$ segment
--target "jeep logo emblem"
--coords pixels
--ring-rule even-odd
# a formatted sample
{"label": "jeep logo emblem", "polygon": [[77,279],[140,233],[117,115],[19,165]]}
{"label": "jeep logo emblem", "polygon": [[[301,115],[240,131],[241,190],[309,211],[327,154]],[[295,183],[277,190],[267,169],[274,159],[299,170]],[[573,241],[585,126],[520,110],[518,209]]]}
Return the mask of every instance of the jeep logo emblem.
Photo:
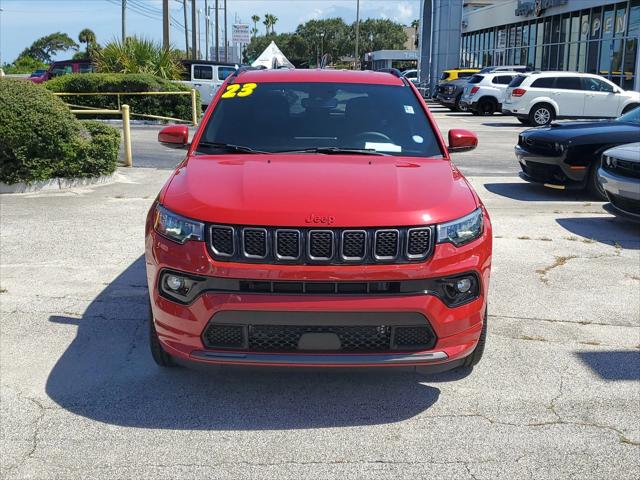
{"label": "jeep logo emblem", "polygon": [[308,215],[305,219],[305,223],[310,224],[320,224],[331,225],[335,222],[335,217],[330,215],[316,215],[312,213]]}

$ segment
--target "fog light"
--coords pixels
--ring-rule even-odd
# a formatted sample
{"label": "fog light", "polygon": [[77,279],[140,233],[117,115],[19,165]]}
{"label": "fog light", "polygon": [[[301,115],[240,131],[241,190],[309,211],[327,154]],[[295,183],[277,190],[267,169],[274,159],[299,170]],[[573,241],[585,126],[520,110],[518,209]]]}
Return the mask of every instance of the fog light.
{"label": "fog light", "polygon": [[472,280],[468,278],[464,278],[459,280],[456,283],[456,289],[461,293],[465,293],[469,291],[472,285]]}
{"label": "fog light", "polygon": [[166,284],[168,288],[176,292],[181,290],[185,287],[185,283],[184,278],[176,276],[177,275],[168,275],[166,278]]}

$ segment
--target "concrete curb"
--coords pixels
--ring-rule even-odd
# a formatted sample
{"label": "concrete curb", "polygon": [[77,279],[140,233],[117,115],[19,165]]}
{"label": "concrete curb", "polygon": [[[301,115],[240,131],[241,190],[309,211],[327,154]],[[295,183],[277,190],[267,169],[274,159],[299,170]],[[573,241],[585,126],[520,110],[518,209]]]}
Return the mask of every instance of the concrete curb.
{"label": "concrete curb", "polygon": [[43,181],[38,181],[27,184],[27,183],[8,184],[0,182],[0,194],[25,193],[31,193],[45,191],[63,190],[73,188],[112,183],[115,179],[115,173],[113,174],[96,177],[72,178],[55,178]]}

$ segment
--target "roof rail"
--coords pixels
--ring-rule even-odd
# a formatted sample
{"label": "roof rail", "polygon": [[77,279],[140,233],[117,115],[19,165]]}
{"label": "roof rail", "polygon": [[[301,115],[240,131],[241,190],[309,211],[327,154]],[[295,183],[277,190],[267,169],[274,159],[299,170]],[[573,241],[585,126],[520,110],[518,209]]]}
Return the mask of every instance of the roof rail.
{"label": "roof rail", "polygon": [[252,66],[241,66],[241,67],[237,69],[232,73],[230,77],[230,82],[234,78],[238,76],[242,73],[246,71],[262,70],[267,68],[263,66],[254,67]]}
{"label": "roof rail", "polygon": [[403,78],[401,73],[398,69],[394,68],[383,68],[376,71],[381,72],[389,73],[399,78]]}

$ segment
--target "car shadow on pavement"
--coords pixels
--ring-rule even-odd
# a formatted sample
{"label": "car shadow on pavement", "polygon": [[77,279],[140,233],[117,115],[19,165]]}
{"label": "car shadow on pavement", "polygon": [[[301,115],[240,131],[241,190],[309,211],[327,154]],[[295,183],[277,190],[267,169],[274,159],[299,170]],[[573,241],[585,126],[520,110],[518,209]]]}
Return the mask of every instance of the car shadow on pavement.
{"label": "car shadow on pavement", "polygon": [[615,381],[640,381],[640,351],[636,350],[631,351],[585,351],[577,352],[576,355],[599,376],[604,380]]}
{"label": "car shadow on pavement", "polygon": [[411,418],[425,411],[438,401],[440,390],[424,383],[431,382],[445,382],[462,378],[464,373],[448,373],[426,377],[411,372],[391,370],[354,370],[241,369],[229,367],[161,369],[152,362],[147,341],[147,291],[144,258],[140,257],[107,286],[92,302],[80,318],[52,316],[49,321],[77,326],[76,337],[58,360],[47,379],[46,393],[58,404],[74,414],[110,424],[145,428],[223,430],[251,430],[334,427],[393,423]]}
{"label": "car shadow on pavement", "polygon": [[616,217],[578,217],[574,218],[560,218],[556,219],[557,223],[564,228],[575,235],[583,237],[589,240],[605,244],[622,248],[635,250],[640,249],[640,226]]}
{"label": "car shadow on pavement", "polygon": [[579,191],[570,191],[547,188],[541,185],[523,182],[507,182],[505,183],[485,183],[484,186],[489,192],[514,200],[525,201],[549,201],[553,202],[564,201],[593,201],[587,192]]}
{"label": "car shadow on pavement", "polygon": [[513,122],[514,121],[507,121],[503,122],[486,122],[482,123],[483,126],[498,127],[508,127],[512,128],[516,127],[521,128],[527,128],[528,126],[521,123],[521,122],[517,121]]}

